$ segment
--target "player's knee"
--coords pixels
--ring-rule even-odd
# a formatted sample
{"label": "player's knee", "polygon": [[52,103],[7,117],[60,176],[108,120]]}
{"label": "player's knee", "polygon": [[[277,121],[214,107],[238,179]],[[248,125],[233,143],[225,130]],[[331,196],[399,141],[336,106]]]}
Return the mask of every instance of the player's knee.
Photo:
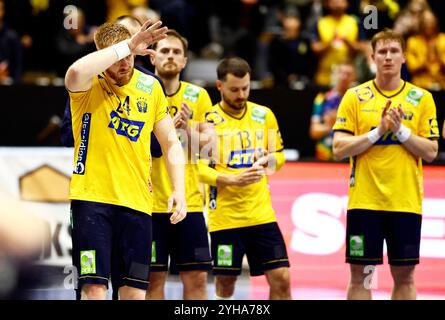
{"label": "player's knee", "polygon": [[167,276],[167,273],[165,272],[150,272],[150,289],[154,289],[163,288],[165,284]]}
{"label": "player's knee", "polygon": [[414,285],[414,266],[391,266],[391,273],[393,278],[394,284],[399,286],[402,285],[409,286]]}
{"label": "player's knee", "polygon": [[217,294],[222,297],[225,297],[233,295],[234,290],[237,277],[235,276],[216,276],[216,282],[215,282]]}
{"label": "player's knee", "polygon": [[82,290],[81,291],[82,293],[81,298],[84,300],[102,300],[106,299],[107,291],[107,289],[105,285],[97,284],[86,284],[82,286]]}
{"label": "player's knee", "polygon": [[205,271],[192,271],[188,272],[181,272],[181,278],[183,283],[185,287],[198,291],[205,291],[207,286],[207,272]]}
{"label": "player's knee", "polygon": [[351,264],[350,267],[350,286],[355,287],[357,287],[362,286],[363,288],[366,278],[370,276],[369,275],[365,270],[366,265],[355,265]]}
{"label": "player's knee", "polygon": [[274,289],[280,292],[286,292],[290,290],[290,278],[288,270],[288,268],[280,268],[274,270],[270,273],[268,277],[270,286]]}

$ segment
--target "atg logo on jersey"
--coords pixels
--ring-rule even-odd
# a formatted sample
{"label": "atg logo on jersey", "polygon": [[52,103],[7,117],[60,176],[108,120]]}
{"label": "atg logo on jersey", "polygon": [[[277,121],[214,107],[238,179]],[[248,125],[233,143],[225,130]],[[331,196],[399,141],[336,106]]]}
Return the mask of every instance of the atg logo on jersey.
{"label": "atg logo on jersey", "polygon": [[369,100],[373,98],[374,96],[374,94],[372,90],[369,86],[365,86],[367,87],[356,89],[355,91],[358,98],[360,102],[364,102]]}
{"label": "atg logo on jersey", "polygon": [[115,110],[110,113],[111,120],[108,127],[114,129],[118,135],[122,135],[128,137],[132,141],[137,141],[139,137],[145,123],[144,122],[129,120],[130,119],[121,118]]}
{"label": "atg logo on jersey", "polygon": [[[373,145],[400,145],[401,143],[398,139],[396,135],[390,131],[388,131]],[[375,128],[374,126],[371,130]]]}
{"label": "atg logo on jersey", "polygon": [[79,146],[77,159],[73,173],[83,175],[85,174],[85,168],[87,155],[89,136],[91,121],[91,113],[85,113],[82,118],[82,125],[80,135],[80,146]]}
{"label": "atg logo on jersey", "polygon": [[227,166],[231,168],[246,168],[251,167],[254,161],[254,153],[255,149],[249,149],[245,150],[232,150],[228,161]]}

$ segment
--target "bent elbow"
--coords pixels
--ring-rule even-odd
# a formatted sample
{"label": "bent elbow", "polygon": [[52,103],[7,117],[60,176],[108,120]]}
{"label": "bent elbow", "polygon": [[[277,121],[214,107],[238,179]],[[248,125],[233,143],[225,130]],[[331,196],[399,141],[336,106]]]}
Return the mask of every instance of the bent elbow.
{"label": "bent elbow", "polygon": [[333,148],[332,146],[333,155],[335,159],[335,160],[339,161],[345,158],[345,156],[341,149],[335,141],[334,140]]}
{"label": "bent elbow", "polygon": [[436,159],[438,152],[438,150],[436,149],[428,153],[424,159],[427,163],[431,163],[432,162]]}
{"label": "bent elbow", "polygon": [[77,83],[79,78],[80,78],[81,71],[73,65],[71,65],[68,69],[65,76],[65,85],[68,90],[73,91],[74,91],[76,83]]}

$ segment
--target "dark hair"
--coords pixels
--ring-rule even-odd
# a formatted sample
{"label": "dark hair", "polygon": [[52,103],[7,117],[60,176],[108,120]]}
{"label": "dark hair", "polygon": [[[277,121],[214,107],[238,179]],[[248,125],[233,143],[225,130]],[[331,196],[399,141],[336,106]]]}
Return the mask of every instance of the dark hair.
{"label": "dark hair", "polygon": [[406,44],[404,39],[403,36],[389,28],[386,28],[381,31],[377,33],[372,37],[371,44],[374,53],[375,51],[376,45],[378,41],[385,40],[393,40],[399,42],[404,53],[406,50]]}
{"label": "dark hair", "polygon": [[244,59],[237,57],[230,57],[232,58],[227,58],[220,61],[217,68],[217,76],[218,80],[225,81],[228,74],[232,74],[238,78],[243,78],[247,74],[251,74],[251,69],[248,63]]}
{"label": "dark hair", "polygon": [[[187,39],[182,36],[181,35],[179,32],[173,29],[168,29],[166,33],[167,37],[167,38],[172,37],[177,38],[182,43],[183,47],[184,55],[187,56],[188,47],[188,43]],[[157,47],[157,42],[152,45],[152,47],[155,51]]]}

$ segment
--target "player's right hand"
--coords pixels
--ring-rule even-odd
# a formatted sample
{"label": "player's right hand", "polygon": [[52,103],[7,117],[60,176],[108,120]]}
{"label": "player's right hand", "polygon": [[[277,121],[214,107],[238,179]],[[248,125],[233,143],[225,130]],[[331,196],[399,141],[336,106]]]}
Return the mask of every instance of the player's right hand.
{"label": "player's right hand", "polygon": [[173,192],[171,196],[169,197],[168,202],[168,207],[167,212],[171,212],[173,205],[175,205],[175,209],[173,213],[170,218],[170,220],[171,224],[175,224],[181,221],[186,217],[187,211],[187,207],[185,197],[185,195],[177,193],[178,192]]}
{"label": "player's right hand", "polygon": [[383,136],[390,128],[391,124],[388,117],[388,114],[387,114],[391,104],[391,100],[387,100],[387,102],[382,112],[381,117],[379,121],[378,132],[380,136]]}
{"label": "player's right hand", "polygon": [[241,186],[249,185],[250,184],[259,182],[264,176],[266,172],[265,173],[265,169],[261,166],[253,166],[245,170],[240,173],[233,176],[234,180],[234,185]]}

